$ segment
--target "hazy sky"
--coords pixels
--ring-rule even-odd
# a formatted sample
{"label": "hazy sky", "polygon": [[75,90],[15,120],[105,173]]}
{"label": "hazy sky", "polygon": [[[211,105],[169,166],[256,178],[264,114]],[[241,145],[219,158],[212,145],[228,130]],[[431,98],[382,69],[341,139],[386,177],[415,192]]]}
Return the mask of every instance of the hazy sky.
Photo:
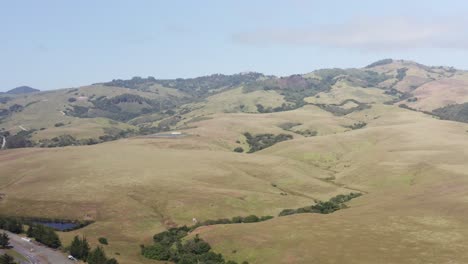
{"label": "hazy sky", "polygon": [[391,0],[381,1],[350,0],[334,1],[315,1],[295,0],[283,1],[201,0],[185,1],[169,0],[165,1],[149,0],[55,0],[0,0],[0,92],[21,85],[27,85],[41,89],[51,89],[77,86],[119,78],[129,78],[133,76],[152,76],[159,78],[192,77],[216,73],[230,74],[245,71],[256,71],[269,74],[284,75],[309,72],[317,68],[334,67],[360,67],[383,58],[400,58],[413,60],[430,65],[447,65],[468,70],[468,1]]}

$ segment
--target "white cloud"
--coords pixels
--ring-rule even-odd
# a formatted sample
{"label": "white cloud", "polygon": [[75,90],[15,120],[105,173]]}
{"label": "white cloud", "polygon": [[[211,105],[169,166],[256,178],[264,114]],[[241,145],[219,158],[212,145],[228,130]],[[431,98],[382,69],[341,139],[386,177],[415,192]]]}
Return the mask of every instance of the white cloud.
{"label": "white cloud", "polygon": [[242,44],[259,45],[279,44],[280,45],[305,45],[360,49],[371,50],[392,50],[418,48],[437,48],[460,49],[468,49],[468,27],[465,26],[467,21],[465,18],[435,18],[431,20],[426,20],[404,17],[370,17],[351,20],[346,23],[338,24],[332,24],[302,28],[286,29],[288,28],[262,29],[258,29],[253,31],[240,33],[233,36],[234,41]]}

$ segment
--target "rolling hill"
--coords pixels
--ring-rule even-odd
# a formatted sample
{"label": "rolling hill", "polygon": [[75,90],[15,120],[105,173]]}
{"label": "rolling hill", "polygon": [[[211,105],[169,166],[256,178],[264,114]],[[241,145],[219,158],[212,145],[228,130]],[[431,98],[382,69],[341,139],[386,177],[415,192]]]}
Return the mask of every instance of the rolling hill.
{"label": "rolling hill", "polygon": [[15,95],[22,94],[38,92],[41,90],[37,89],[27,86],[20,86],[7,91],[6,94],[11,94]]}
{"label": "rolling hill", "polygon": [[[304,74],[281,77],[252,73],[229,75],[220,74],[188,79],[161,80],[152,77],[117,80],[81,87],[14,95],[0,94],[0,127],[8,148],[0,152],[0,209],[3,215],[96,221],[79,230],[58,233],[66,245],[75,234],[85,235],[94,247],[99,237],[107,237],[106,252],[121,263],[166,263],[147,259],[141,255],[140,244],[151,245],[154,234],[175,226],[192,225],[194,217],[199,221],[254,215],[275,217],[263,222],[201,226],[189,234],[189,238],[197,234],[228,260],[257,263],[467,263],[468,257],[465,248],[468,244],[466,203],[468,195],[468,130],[467,117],[468,72],[448,67],[431,67],[408,61],[386,59],[358,69],[323,69]],[[364,194],[348,203],[348,208],[328,214],[304,213],[278,217],[284,209],[301,208],[350,192]]]}

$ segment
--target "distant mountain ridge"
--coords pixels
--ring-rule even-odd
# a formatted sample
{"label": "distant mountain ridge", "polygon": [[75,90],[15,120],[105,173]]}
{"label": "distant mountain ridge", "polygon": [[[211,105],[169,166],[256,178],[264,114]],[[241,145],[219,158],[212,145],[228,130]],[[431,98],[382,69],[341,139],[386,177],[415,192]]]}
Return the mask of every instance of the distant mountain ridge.
{"label": "distant mountain ridge", "polygon": [[41,90],[37,89],[27,86],[21,86],[14,88],[4,93],[9,94],[23,94],[27,93],[40,92],[40,91]]}

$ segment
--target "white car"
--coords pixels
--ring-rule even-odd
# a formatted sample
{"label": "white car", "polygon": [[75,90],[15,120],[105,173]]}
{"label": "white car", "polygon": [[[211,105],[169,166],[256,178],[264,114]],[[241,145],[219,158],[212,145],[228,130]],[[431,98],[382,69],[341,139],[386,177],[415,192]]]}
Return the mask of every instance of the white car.
{"label": "white car", "polygon": [[77,261],[77,259],[71,255],[68,255],[68,259],[70,260]]}
{"label": "white car", "polygon": [[28,242],[31,242],[31,239],[26,237],[22,237],[21,239]]}

